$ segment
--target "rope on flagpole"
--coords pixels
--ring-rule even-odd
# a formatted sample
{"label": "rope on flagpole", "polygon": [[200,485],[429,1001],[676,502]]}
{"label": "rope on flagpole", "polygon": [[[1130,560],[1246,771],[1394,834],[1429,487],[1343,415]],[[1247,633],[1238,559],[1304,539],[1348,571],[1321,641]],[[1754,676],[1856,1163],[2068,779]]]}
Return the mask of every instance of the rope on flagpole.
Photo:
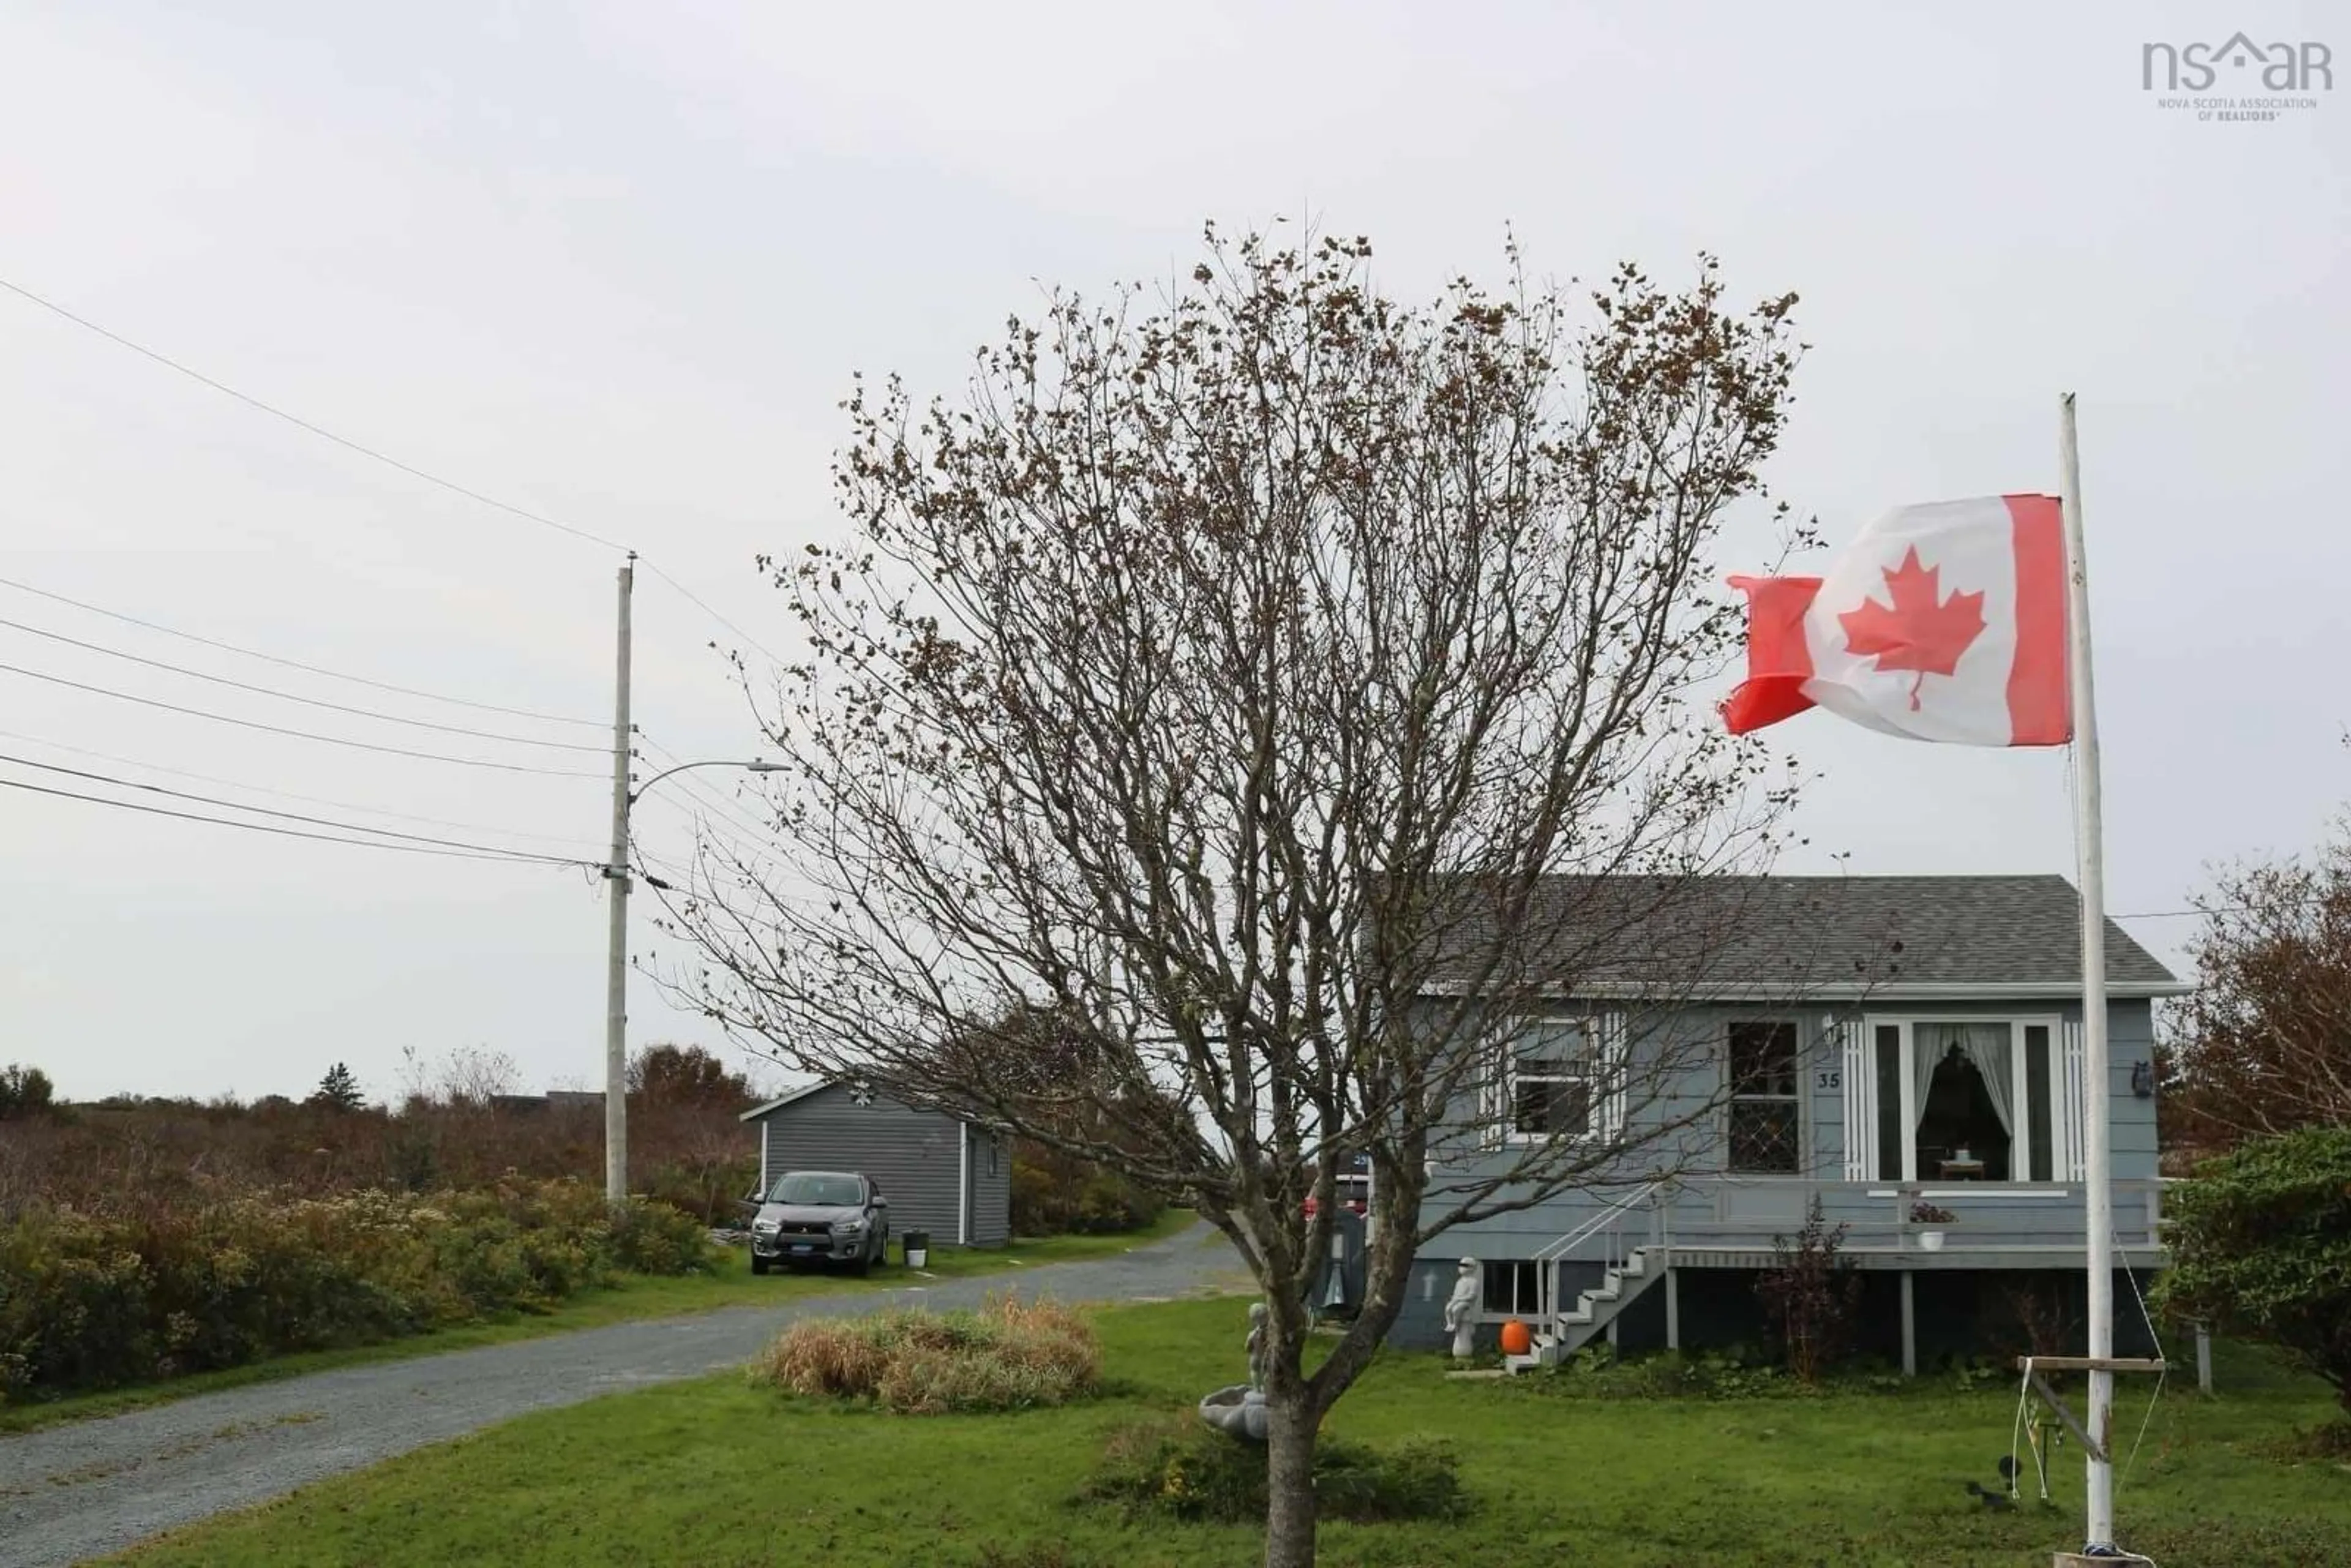
{"label": "rope on flagpole", "polygon": [[[2124,1273],[2131,1285],[2158,1361],[2166,1368],[2158,1377],[2129,1455],[2125,1463],[2122,1479],[2127,1482],[2135,1469],[2135,1464],[2168,1375],[2168,1358],[2161,1341],[2159,1332],[2137,1281],[2136,1270],[2126,1267]],[[2120,1251],[2119,1233],[2113,1236],[2116,1250]]]}

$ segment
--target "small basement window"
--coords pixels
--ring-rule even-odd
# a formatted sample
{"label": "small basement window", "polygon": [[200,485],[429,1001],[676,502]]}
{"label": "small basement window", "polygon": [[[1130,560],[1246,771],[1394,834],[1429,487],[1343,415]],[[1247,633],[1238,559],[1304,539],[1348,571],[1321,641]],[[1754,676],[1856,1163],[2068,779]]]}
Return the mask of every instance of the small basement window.
{"label": "small basement window", "polygon": [[1536,1313],[1540,1309],[1537,1264],[1531,1260],[1489,1260],[1484,1264],[1482,1309],[1485,1312],[1525,1316]]}

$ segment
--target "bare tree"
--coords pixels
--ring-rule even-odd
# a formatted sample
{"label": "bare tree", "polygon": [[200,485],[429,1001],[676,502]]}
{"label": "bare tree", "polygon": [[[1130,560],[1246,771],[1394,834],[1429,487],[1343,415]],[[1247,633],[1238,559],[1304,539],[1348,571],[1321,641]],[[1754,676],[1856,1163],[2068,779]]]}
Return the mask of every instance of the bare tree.
{"label": "bare tree", "polygon": [[2192,949],[2200,986],[2173,1014],[2166,1109],[2187,1143],[2209,1148],[2231,1146],[2244,1137],[2284,1133],[2305,1126],[2351,1124],[2351,830],[2313,858],[2231,867],[2198,902],[2204,924]]}
{"label": "bare tree", "polygon": [[[919,410],[900,386],[855,392],[837,481],[856,539],[768,562],[813,655],[785,674],[769,730],[785,759],[775,857],[755,864],[705,845],[695,888],[674,913],[702,962],[673,981],[797,1071],[866,1076],[903,1099],[956,1107],[1193,1200],[1248,1260],[1270,1307],[1269,1564],[1312,1562],[1314,1437],[1397,1318],[1416,1250],[1448,1227],[1671,1164],[1713,1108],[1687,1071],[1698,1045],[1634,1019],[1651,1048],[1582,1040],[1572,1074],[1510,1081],[1496,1071],[1528,1016],[1601,967],[1659,997],[1692,983],[1718,943],[1673,890],[1767,850],[1788,794],[1753,747],[1719,733],[1694,695],[1736,646],[1740,612],[1715,591],[1711,546],[1740,503],[1768,514],[1757,470],[1782,432],[1795,358],[1790,296],[1733,312],[1710,259],[1684,293],[1623,268],[1575,325],[1568,298],[1526,282],[1514,247],[1501,293],[1458,280],[1429,308],[1404,307],[1372,289],[1366,241],[1228,242],[1210,229],[1200,266],[1154,304],[1140,285],[1100,305],[1061,293],[979,358],[967,400]],[[1372,1249],[1362,1313],[1311,1376],[1300,1359],[1340,1172],[1360,1152],[1374,1172]],[[1053,1010],[1055,1050],[1040,1054],[1023,1007]]]}

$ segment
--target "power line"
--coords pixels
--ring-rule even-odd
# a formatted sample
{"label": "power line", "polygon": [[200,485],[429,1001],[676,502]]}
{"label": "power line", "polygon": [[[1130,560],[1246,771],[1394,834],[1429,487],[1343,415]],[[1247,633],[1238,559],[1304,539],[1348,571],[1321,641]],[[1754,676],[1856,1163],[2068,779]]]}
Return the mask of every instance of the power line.
{"label": "power line", "polygon": [[[0,287],[66,320],[237,401],[362,456],[485,506],[620,553],[626,549],[611,539],[452,481],[305,419],[209,376],[183,362],[112,330],[3,277]],[[778,664],[784,662],[653,561],[641,557],[647,569],[743,641]]]}
{"label": "power line", "polygon": [[0,779],[1,787],[151,814],[294,838],[451,858],[600,869],[599,862],[503,851],[472,852],[387,841],[378,839],[344,837],[204,815],[46,787],[18,780]]}
{"label": "power line", "polygon": [[2111,915],[2109,918],[2118,920],[2200,917],[2214,914],[2241,913],[2257,913],[2274,905],[2292,907],[2308,907],[2333,903],[2333,895],[2321,894],[2301,898],[2267,900],[2261,903],[2239,903],[2217,904],[2199,908]]}
{"label": "power line", "polygon": [[699,789],[686,789],[676,795],[664,795],[640,804],[637,810],[642,812],[647,804],[667,807],[685,817],[694,829],[738,856],[749,854],[744,840],[757,841],[768,836],[770,830],[759,828]]}
{"label": "power line", "polygon": [[[737,810],[731,802],[705,785],[681,775],[673,781],[680,792],[666,802],[675,807],[689,800],[701,808],[703,812],[716,814],[754,835],[765,835],[772,832],[772,828],[760,825]],[[664,803],[657,800],[653,803]]]}
{"label": "power line", "polygon": [[666,803],[684,816],[699,845],[705,843],[730,862],[749,862],[759,856],[755,836],[741,818],[719,814],[710,809],[707,800],[674,799]]}
{"label": "power line", "polygon": [[519,717],[600,728],[608,727],[610,721],[552,714],[458,697],[352,674],[250,649],[108,609],[2,576],[0,584],[139,627],[275,664],[392,693]]}
{"label": "power line", "polygon": [[[705,810],[722,817],[758,839],[771,837],[774,831],[773,824],[758,824],[737,811],[732,806],[706,793],[696,779],[687,776],[681,769],[674,782],[684,794],[700,803]],[[640,730],[637,737],[646,749],[658,758],[674,765],[682,764],[684,760]]]}
{"label": "power line", "polygon": [[485,506],[617,552],[625,548],[588,530],[507,502],[444,478],[302,418],[209,376],[180,361],[113,331],[2,277],[0,287],[61,318],[204,385],[346,449]]}
{"label": "power line", "polygon": [[695,604],[719,623],[765,656],[773,664],[780,665],[786,662],[718,612],[695,593],[650,559],[640,558],[643,563],[652,573]]}
{"label": "power line", "polygon": [[147,706],[266,732],[375,752],[496,770],[554,777],[602,779],[606,775],[574,769],[561,769],[452,756],[315,733],[223,715],[126,693],[0,662],[0,670]]}
{"label": "power line", "polygon": [[409,841],[561,864],[590,863],[574,858],[374,828],[365,825],[255,806],[93,772],[0,753],[0,761],[66,776],[240,811]]}
{"label": "power line", "polygon": [[0,617],[0,625],[122,660],[225,686],[319,708],[444,733],[516,744],[573,751],[610,753],[610,746],[540,739],[418,719],[281,691],[277,689],[199,671],[106,646]]}
{"label": "power line", "polygon": [[0,730],[0,737],[30,743],[65,752],[173,777],[193,779],[252,793],[432,825],[577,846],[577,836],[532,831],[399,811],[369,804],[320,797],[255,785],[246,782],[110,754],[22,733]]}

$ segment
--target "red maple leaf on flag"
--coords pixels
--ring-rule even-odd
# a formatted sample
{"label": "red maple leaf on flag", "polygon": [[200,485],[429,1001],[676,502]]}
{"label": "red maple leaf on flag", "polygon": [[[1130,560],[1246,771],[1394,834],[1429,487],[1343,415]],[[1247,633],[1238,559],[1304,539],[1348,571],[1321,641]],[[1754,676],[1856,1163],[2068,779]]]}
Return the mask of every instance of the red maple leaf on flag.
{"label": "red maple leaf on flag", "polygon": [[1925,673],[1951,675],[1959,660],[1985,629],[1982,591],[1940,596],[1938,568],[1923,567],[1914,545],[1897,568],[1884,570],[1891,607],[1865,598],[1859,608],[1838,615],[1850,653],[1875,657],[1877,670],[1915,672],[1909,706],[1917,712]]}

